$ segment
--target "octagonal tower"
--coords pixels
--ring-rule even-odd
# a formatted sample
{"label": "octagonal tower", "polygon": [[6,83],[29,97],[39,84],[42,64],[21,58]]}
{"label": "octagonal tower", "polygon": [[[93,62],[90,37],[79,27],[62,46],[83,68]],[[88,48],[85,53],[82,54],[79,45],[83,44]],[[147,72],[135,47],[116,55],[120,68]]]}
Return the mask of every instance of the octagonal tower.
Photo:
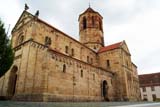
{"label": "octagonal tower", "polygon": [[95,51],[97,51],[102,47],[104,46],[103,28],[102,20],[103,18],[99,13],[95,11],[91,8],[89,7],[88,9],[81,14],[79,16],[79,28],[80,42],[87,46],[88,47]]}

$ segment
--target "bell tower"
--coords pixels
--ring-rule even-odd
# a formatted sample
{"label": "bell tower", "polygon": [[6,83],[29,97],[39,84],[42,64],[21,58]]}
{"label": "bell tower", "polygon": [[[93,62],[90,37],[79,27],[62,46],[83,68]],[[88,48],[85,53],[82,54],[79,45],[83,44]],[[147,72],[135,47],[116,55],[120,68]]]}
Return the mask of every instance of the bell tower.
{"label": "bell tower", "polygon": [[88,47],[95,51],[97,51],[102,47],[104,46],[103,28],[102,21],[103,17],[97,12],[93,10],[93,9],[89,7],[88,9],[81,14],[79,16],[79,28],[80,42],[87,46]]}

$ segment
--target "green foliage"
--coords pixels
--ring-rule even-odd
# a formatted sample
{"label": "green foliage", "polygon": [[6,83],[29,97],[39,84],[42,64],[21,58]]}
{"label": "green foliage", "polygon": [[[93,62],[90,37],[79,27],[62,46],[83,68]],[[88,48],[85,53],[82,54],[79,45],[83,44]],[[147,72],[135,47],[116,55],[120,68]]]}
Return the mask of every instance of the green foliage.
{"label": "green foliage", "polygon": [[7,36],[7,33],[6,35],[4,25],[1,20],[0,21],[0,77],[4,75],[10,67],[12,65],[13,61],[13,57],[14,57],[11,45],[11,42]]}

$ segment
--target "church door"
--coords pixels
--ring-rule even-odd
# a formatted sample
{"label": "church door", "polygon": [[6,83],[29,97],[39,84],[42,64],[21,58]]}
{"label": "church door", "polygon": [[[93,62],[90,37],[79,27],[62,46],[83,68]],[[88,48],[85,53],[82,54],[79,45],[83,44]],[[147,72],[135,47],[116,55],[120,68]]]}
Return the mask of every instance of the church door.
{"label": "church door", "polygon": [[105,101],[109,101],[108,96],[108,85],[106,80],[105,79],[102,83],[102,94],[104,98]]}
{"label": "church door", "polygon": [[16,88],[17,75],[18,67],[17,66],[13,66],[13,68],[11,70],[8,84],[8,96],[11,97],[15,94]]}

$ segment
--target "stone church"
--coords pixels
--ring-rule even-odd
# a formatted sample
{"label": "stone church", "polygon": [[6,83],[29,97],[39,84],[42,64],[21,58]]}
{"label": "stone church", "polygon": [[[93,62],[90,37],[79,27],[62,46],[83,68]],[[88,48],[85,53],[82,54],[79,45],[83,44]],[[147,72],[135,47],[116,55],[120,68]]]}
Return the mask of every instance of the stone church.
{"label": "stone church", "polygon": [[12,31],[12,46],[14,50],[14,62],[10,69],[4,76],[0,78],[0,98],[7,99],[17,100],[22,101],[135,101],[139,100],[140,96],[139,86],[139,82],[137,74],[137,67],[131,60],[131,55],[125,41],[123,41],[113,44],[105,46],[104,42],[103,27],[103,17],[97,12],[90,7],[83,12],[79,16],[79,32],[80,40],[78,41],[62,31],[47,23],[39,18],[39,11],[34,15],[30,13],[25,9],[21,15]]}

